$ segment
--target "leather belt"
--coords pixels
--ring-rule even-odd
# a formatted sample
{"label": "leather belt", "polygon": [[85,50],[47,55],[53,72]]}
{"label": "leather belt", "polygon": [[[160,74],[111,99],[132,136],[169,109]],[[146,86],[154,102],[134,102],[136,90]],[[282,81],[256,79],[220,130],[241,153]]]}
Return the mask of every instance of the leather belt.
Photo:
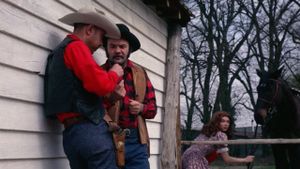
{"label": "leather belt", "polygon": [[122,130],[126,135],[127,137],[131,136],[138,135],[138,129],[136,128],[123,128]]}
{"label": "leather belt", "polygon": [[87,120],[84,116],[75,116],[77,117],[73,117],[65,119],[63,122],[64,127],[67,128],[76,124],[87,122],[88,122],[88,118]]}

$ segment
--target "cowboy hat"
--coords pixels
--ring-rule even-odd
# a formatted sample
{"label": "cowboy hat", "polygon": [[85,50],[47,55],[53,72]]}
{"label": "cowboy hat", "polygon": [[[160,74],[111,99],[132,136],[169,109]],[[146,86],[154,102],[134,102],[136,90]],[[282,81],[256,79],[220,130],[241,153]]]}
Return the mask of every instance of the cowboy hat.
{"label": "cowboy hat", "polygon": [[81,8],[76,12],[68,14],[58,20],[60,21],[68,25],[69,25],[73,26],[75,23],[92,24],[102,29],[106,32],[105,35],[106,37],[113,38],[120,38],[120,32],[118,28],[113,22],[108,19],[105,15],[98,12],[97,12],[95,8],[83,7],[85,8]]}
{"label": "cowboy hat", "polygon": [[136,36],[132,33],[131,33],[129,29],[126,25],[122,24],[116,24],[119,29],[121,33],[121,39],[127,40],[129,43],[131,50],[131,52],[133,52],[139,49],[141,46],[140,42]]}

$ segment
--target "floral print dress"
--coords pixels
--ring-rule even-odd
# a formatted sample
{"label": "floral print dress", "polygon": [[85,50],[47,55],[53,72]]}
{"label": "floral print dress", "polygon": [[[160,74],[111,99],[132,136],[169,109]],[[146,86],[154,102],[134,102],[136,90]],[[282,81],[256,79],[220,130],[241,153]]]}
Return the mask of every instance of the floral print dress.
{"label": "floral print dress", "polygon": [[[228,148],[227,145],[218,145],[202,144],[200,145],[194,144],[186,150],[182,156],[182,169],[209,169],[208,162],[205,156],[215,151],[219,154],[224,152],[228,152]],[[208,140],[217,141],[223,141],[227,140],[227,136],[224,132],[218,131],[214,136],[208,137],[202,134],[199,135],[194,141]]]}

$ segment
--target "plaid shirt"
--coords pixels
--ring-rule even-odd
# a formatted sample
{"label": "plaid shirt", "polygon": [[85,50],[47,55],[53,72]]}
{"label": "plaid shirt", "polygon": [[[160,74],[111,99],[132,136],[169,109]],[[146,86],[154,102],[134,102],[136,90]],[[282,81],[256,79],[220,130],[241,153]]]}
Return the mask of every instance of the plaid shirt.
{"label": "plaid shirt", "polygon": [[[135,96],[136,94],[134,88],[132,70],[131,68],[134,66],[132,62],[128,59],[127,64],[127,65],[124,70],[124,75],[123,77],[124,81],[124,85],[126,92],[126,94],[122,102],[119,118],[119,123],[120,127],[125,128],[137,128],[138,124],[137,119],[137,115],[131,114],[129,111],[129,101],[130,99],[135,100]],[[144,104],[144,108],[142,112],[140,112],[143,118],[147,119],[151,119],[154,118],[157,112],[156,100],[155,95],[154,89],[146,73],[145,72],[146,78],[146,82],[147,84],[145,98],[143,104]],[[107,61],[105,64],[105,68],[108,68],[109,64]]]}

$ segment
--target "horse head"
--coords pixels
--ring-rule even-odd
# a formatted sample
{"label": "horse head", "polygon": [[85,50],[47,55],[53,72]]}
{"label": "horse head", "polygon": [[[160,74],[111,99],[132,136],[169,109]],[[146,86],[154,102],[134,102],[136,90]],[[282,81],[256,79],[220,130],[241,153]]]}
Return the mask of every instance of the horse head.
{"label": "horse head", "polygon": [[267,117],[268,113],[275,105],[278,100],[280,92],[280,86],[281,82],[280,79],[282,71],[283,68],[279,68],[281,69],[271,72],[261,71],[257,70],[257,74],[260,78],[259,84],[257,87],[258,98],[255,107],[254,117],[256,122],[259,124],[264,124],[265,121]]}
{"label": "horse head", "polygon": [[[268,135],[271,138],[300,138],[300,98],[292,93],[291,89],[285,81],[281,79],[282,68],[273,72],[257,71],[257,73],[260,78],[259,84],[257,88],[258,97],[256,102],[254,115],[255,119],[258,124],[263,124],[263,133]],[[300,163],[299,159],[300,155],[300,149],[299,144],[292,144],[288,146],[284,146],[275,144],[271,146],[272,148],[274,156],[276,168],[299,168]]]}

